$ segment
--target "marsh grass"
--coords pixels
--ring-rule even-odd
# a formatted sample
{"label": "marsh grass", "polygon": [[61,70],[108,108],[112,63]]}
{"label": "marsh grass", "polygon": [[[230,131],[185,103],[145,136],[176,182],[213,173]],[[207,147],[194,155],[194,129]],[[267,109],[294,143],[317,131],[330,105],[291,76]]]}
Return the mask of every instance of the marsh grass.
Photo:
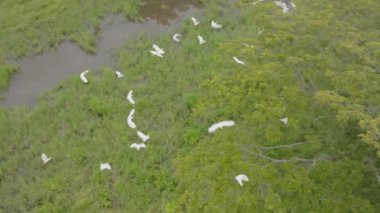
{"label": "marsh grass", "polygon": [[[119,68],[126,77],[117,79],[112,68],[105,67],[88,73],[89,84],[83,84],[77,75],[66,80],[40,98],[34,111],[21,108],[0,109],[1,131],[10,134],[0,134],[0,193],[4,196],[0,203],[0,208],[6,212],[27,211],[54,212],[76,211],[155,212],[261,212],[278,210],[306,212],[322,208],[327,211],[361,209],[369,212],[380,208],[376,200],[380,195],[380,189],[365,160],[375,152],[357,137],[363,131],[356,120],[346,124],[337,119],[339,112],[320,103],[315,95],[317,91],[331,89],[338,85],[325,75],[325,70],[333,70],[355,55],[344,54],[346,46],[342,47],[334,36],[344,30],[347,23],[337,21],[338,32],[332,33],[324,17],[333,19],[333,7],[327,10],[320,1],[296,2],[301,12],[285,15],[273,4],[263,4],[257,7],[243,7],[236,14],[236,8],[222,0],[205,3],[207,12],[198,18],[202,23],[195,28],[188,19],[177,31],[184,35],[181,44],[173,43],[170,32],[158,37],[142,35],[128,41],[119,51]],[[321,155],[331,156],[331,160],[313,164],[294,162],[276,164],[255,155],[255,146],[274,146],[294,143],[303,141],[306,145],[287,150],[272,150],[265,154],[275,159],[291,159],[295,157],[311,159]],[[151,137],[145,150],[139,151],[129,148],[129,144],[140,141],[135,132],[127,126],[126,119],[132,107],[136,109],[135,121],[137,128]],[[233,118],[237,125],[211,135],[206,132],[209,124]],[[234,182],[234,175],[241,172],[247,173],[252,181],[242,188]],[[153,57],[149,52],[154,42],[166,50],[164,58]],[[42,151],[53,157],[52,161],[43,166],[39,157]],[[226,27],[221,30],[212,30],[209,24],[213,18]],[[136,105],[132,105],[125,99],[129,90],[133,90]],[[109,162],[113,170],[101,173],[100,162]],[[232,59],[233,54],[247,61],[245,66],[237,65]],[[378,66],[378,62],[369,57],[360,62]],[[368,101],[365,97],[355,95],[354,104]],[[285,126],[277,119],[289,115],[289,125]],[[208,42],[202,46],[198,44],[197,35],[202,35]],[[327,41],[332,45],[334,50],[324,49]],[[369,87],[364,90],[373,94],[376,89]],[[256,34],[260,28],[266,29],[263,35]],[[325,8],[324,12],[314,11],[315,7]],[[322,32],[314,29],[314,25],[321,25]],[[368,36],[366,32],[354,31],[362,36]],[[321,33],[331,37],[317,39]],[[345,73],[345,68],[339,68],[336,73]],[[245,47],[245,43],[253,44],[254,48]],[[369,72],[364,75],[379,79]],[[351,60],[351,66],[359,61]]]}
{"label": "marsh grass", "polygon": [[[80,1],[74,0],[64,1],[60,0],[48,1],[43,0],[23,1],[4,0],[0,2],[0,67],[11,66],[11,70],[15,70],[11,65],[7,65],[7,60],[28,56],[50,50],[56,48],[58,44],[65,40],[69,40],[75,42],[85,51],[89,53],[95,53],[100,29],[100,21],[107,13],[121,13],[127,17],[134,19],[138,18],[138,11],[143,2],[139,0],[118,0],[110,2],[105,0],[95,1]],[[10,72],[8,69],[0,68],[0,88],[5,88],[8,84],[10,76],[14,71]]]}

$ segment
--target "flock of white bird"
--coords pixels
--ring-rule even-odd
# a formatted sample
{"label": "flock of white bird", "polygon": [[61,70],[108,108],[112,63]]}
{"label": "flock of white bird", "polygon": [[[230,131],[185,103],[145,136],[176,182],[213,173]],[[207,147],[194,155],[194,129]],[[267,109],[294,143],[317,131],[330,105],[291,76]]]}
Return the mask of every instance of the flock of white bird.
{"label": "flock of white bird", "polygon": [[[134,143],[130,145],[130,148],[138,150],[147,148],[145,142],[151,138],[147,135],[140,131],[136,131],[137,135],[142,141],[142,143]],[[209,127],[208,130],[209,133],[213,133],[219,129],[223,129],[223,127],[231,127],[235,125],[235,122],[231,120],[223,121],[214,124]],[[165,53],[164,49],[153,43],[152,47],[153,49],[149,52],[154,56],[162,58]],[[127,118],[127,123],[130,128],[134,129],[137,127],[133,120],[135,113],[135,109],[132,109],[129,114]],[[245,174],[238,174],[235,178],[239,185],[243,187],[243,181],[249,182],[249,177]],[[88,79],[86,78],[86,74],[89,73],[89,70],[85,70],[80,74],[80,78],[82,82],[86,84],[89,83]],[[280,6],[283,10],[286,14],[289,10],[286,5],[286,4],[280,1],[276,1],[276,5]],[[133,92],[134,91],[130,90],[127,96],[127,100],[133,105],[135,105],[135,102],[133,98]],[[112,168],[109,163],[100,163],[100,170],[111,170]],[[41,158],[44,164],[50,161],[53,157],[48,157],[45,153],[41,153]],[[173,41],[177,42],[181,42],[182,35],[176,32],[172,37]],[[220,29],[224,26],[220,24],[213,20],[211,22],[211,27],[214,29]],[[245,65],[245,62],[235,56],[231,57],[236,63],[241,65]],[[191,17],[191,21],[195,27],[201,23],[195,17]],[[205,44],[206,40],[202,36],[198,35],[199,45]],[[114,71],[117,78],[122,78],[125,76],[119,71]],[[285,117],[278,120],[284,124],[288,124],[288,119],[289,118]],[[265,30],[260,29],[258,35],[262,34]],[[291,3],[294,8],[295,8],[295,4]],[[264,1],[263,0],[259,0],[258,2]]]}

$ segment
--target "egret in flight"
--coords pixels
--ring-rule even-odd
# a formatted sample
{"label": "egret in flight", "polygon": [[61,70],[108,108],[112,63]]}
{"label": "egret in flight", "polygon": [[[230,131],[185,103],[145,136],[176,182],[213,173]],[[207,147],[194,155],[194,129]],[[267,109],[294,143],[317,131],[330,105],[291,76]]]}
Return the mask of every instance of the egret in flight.
{"label": "egret in flight", "polygon": [[206,41],[202,36],[198,35],[199,44],[201,45],[205,43],[206,43]]}
{"label": "egret in flight", "polygon": [[111,170],[112,169],[109,163],[101,163],[100,165],[100,169],[103,171],[104,170]]}
{"label": "egret in flight", "polygon": [[215,29],[219,29],[222,28],[222,25],[219,24],[213,20],[212,19],[211,26],[211,27]]}
{"label": "egret in flight", "polygon": [[208,128],[208,132],[211,133],[215,132],[216,130],[220,128],[221,130],[224,127],[230,127],[235,125],[235,122],[230,120],[231,121],[224,121],[217,123],[213,124],[212,126]]}
{"label": "egret in flight", "polygon": [[176,42],[180,42],[180,39],[178,38],[182,37],[182,35],[178,33],[177,33],[173,35],[172,39]]}
{"label": "egret in flight", "polygon": [[115,71],[115,73],[118,79],[119,77],[119,79],[125,76],[119,71]]}
{"label": "egret in flight", "polygon": [[133,98],[133,91],[132,90],[130,91],[129,92],[127,96],[128,101],[132,104],[133,104],[134,106],[135,102]]}
{"label": "egret in flight", "polygon": [[191,17],[192,23],[193,21],[194,26],[196,26],[200,23],[195,17]]}
{"label": "egret in flight", "polygon": [[233,57],[233,58],[236,63],[244,65],[245,63],[245,62],[234,56]]}
{"label": "egret in flight", "polygon": [[90,71],[87,70],[85,71],[80,74],[80,78],[82,82],[87,83],[88,83],[88,81],[86,77],[84,76]]}
{"label": "egret in flight", "polygon": [[136,126],[134,122],[132,120],[134,117],[135,109],[132,109],[130,112],[130,113],[127,119],[127,124],[128,122],[129,127],[133,129],[137,127]]}
{"label": "egret in flight", "polygon": [[289,123],[288,122],[288,117],[284,117],[286,118],[281,118],[280,121],[285,124]]}
{"label": "egret in flight", "polygon": [[164,56],[162,54],[154,50],[150,50],[150,53],[154,56],[156,56],[161,58]]}
{"label": "egret in flight", "polygon": [[161,54],[164,54],[165,53],[164,49],[160,48],[158,45],[154,44],[152,46],[154,50],[155,51]]}
{"label": "egret in flight", "polygon": [[137,135],[141,138],[139,139],[142,139],[143,142],[145,142],[151,138],[147,135],[146,135],[143,133],[139,131],[137,131]]}
{"label": "egret in flight", "polygon": [[238,175],[235,177],[236,181],[240,184],[239,185],[243,186],[243,181],[244,181],[248,182],[249,180],[247,176],[248,175],[242,174]]}
{"label": "egret in flight", "polygon": [[136,143],[134,143],[129,147],[134,148],[138,150],[140,150],[142,148],[146,148],[146,145],[143,143],[138,143],[140,144]]}
{"label": "egret in flight", "polygon": [[42,153],[41,156],[41,158],[43,162],[43,164],[45,164],[51,160],[53,158],[50,157],[49,159],[48,156],[44,153]]}

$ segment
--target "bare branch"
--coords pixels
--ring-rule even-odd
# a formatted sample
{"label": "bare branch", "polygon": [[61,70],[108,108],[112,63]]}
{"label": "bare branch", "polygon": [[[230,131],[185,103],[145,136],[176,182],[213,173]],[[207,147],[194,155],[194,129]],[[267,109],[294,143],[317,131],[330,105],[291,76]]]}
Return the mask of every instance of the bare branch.
{"label": "bare branch", "polygon": [[255,5],[264,1],[266,0],[256,0],[258,1],[252,2],[252,5]]}
{"label": "bare branch", "polygon": [[264,155],[261,153],[252,153],[257,156],[268,160],[274,163],[279,163],[296,162],[300,162],[311,163],[314,165],[319,161],[326,161],[330,159],[331,159],[331,157],[324,155],[322,155],[316,158],[310,159],[301,158],[297,157],[294,157],[290,159],[276,159],[266,156],[268,155]]}
{"label": "bare branch", "polygon": [[283,145],[268,147],[262,146],[258,146],[258,148],[262,151],[266,151],[271,149],[284,148],[288,148],[299,145],[306,143],[304,142],[297,142],[299,143],[295,143],[287,145]]}
{"label": "bare branch", "polygon": [[380,186],[380,173],[379,175],[378,170],[373,164],[372,159],[369,159],[369,164],[371,168],[371,169],[375,175]]}

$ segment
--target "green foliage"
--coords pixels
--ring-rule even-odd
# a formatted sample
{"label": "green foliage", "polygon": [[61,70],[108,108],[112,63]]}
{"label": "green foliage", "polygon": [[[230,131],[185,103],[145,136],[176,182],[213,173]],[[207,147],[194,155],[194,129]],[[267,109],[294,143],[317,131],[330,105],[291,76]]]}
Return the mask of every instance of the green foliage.
{"label": "green foliage", "polygon": [[0,65],[0,89],[5,89],[8,85],[10,79],[12,75],[13,74],[15,73],[18,67],[17,65]]}
{"label": "green foliage", "polygon": [[[205,1],[205,16],[197,16],[202,23],[195,28],[188,19],[179,30],[184,36],[180,45],[171,41],[171,32],[157,39],[142,35],[127,42],[119,51],[119,67],[126,77],[116,79],[113,69],[107,67],[88,73],[89,84],[83,84],[76,75],[71,77],[40,98],[37,106],[32,110],[20,108],[0,108],[0,133],[0,149],[0,210],[6,212],[32,211],[41,212],[299,212],[378,212],[380,208],[379,159],[375,157],[379,149],[380,121],[378,112],[380,104],[378,47],[379,3],[374,0],[366,0],[349,4],[344,1],[295,1],[298,10],[285,14],[269,0],[253,6],[246,1],[238,1],[239,9],[224,0]],[[81,2],[84,11],[69,10],[80,3],[68,2],[65,7],[56,1],[34,6],[39,9],[57,6],[57,17],[65,11],[86,19],[86,28],[70,19],[66,27],[65,36],[80,43],[90,53],[97,39],[98,21],[106,11],[126,12],[135,16],[138,3]],[[134,131],[127,127],[126,119],[132,107],[136,109],[135,121],[138,129],[150,135],[146,150],[137,151],[128,147],[139,140]],[[25,49],[10,49],[11,55],[23,55],[32,47],[44,49],[45,43],[36,41],[37,34],[56,29],[42,26],[36,30],[27,30],[25,38],[32,39],[29,47],[23,39],[15,37]],[[235,120],[236,126],[208,133],[207,128],[216,121]],[[165,48],[164,58],[152,57],[148,51],[154,42]],[[246,174],[250,180],[241,187],[234,178],[239,174]],[[209,23],[213,18],[225,26],[219,31],[210,29]],[[54,158],[44,166],[39,157],[43,151]],[[131,105],[124,96],[133,89],[136,105]],[[113,170],[100,172],[99,163],[109,162]],[[231,56],[237,56],[246,62],[245,66],[234,63]],[[201,35],[208,41],[203,46],[198,45],[196,35]],[[19,7],[32,8],[38,1],[32,1]],[[48,40],[53,47],[61,36]],[[38,20],[50,19],[48,14],[37,16]],[[288,116],[289,122],[285,125],[278,120]],[[5,1],[1,6],[11,5],[11,1]],[[14,15],[0,13],[3,18]],[[263,28],[263,34],[257,34]]]}

